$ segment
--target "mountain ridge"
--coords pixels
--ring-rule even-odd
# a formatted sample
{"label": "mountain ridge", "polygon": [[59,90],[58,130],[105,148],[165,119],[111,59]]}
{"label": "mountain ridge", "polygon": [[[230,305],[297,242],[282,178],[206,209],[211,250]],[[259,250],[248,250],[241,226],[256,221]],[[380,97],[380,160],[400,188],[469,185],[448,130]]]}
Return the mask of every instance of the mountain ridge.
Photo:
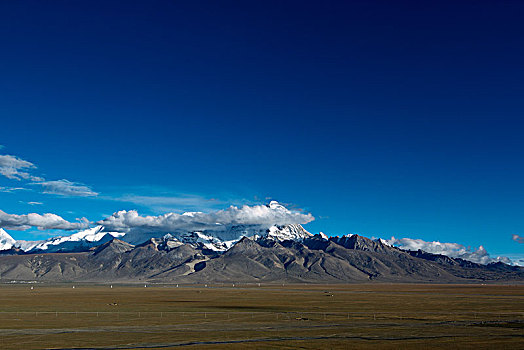
{"label": "mountain ridge", "polygon": [[68,253],[28,253],[0,255],[0,281],[78,282],[130,282],[199,283],[271,282],[322,283],[402,282],[413,283],[477,283],[481,282],[524,283],[524,268],[498,263],[483,265],[421,251],[417,252],[407,251],[358,235],[325,238],[320,235],[312,235],[300,240],[278,240],[271,236],[259,237],[243,237],[225,252],[216,252],[199,245],[181,242],[172,237],[150,240],[138,245],[133,245],[118,238],[114,238],[84,252]]}

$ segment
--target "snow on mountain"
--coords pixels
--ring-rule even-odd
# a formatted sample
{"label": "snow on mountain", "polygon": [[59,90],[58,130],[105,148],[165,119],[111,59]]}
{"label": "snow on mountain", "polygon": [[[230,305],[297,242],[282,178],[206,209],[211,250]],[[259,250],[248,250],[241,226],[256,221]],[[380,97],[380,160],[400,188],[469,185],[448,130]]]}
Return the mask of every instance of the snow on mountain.
{"label": "snow on mountain", "polygon": [[[196,248],[207,249],[217,252],[224,252],[229,249],[244,237],[257,239],[263,237],[279,241],[290,240],[296,240],[300,241],[313,235],[305,230],[300,224],[291,224],[290,225],[272,226],[268,229],[262,227],[257,225],[239,225],[230,227],[226,230],[219,230],[215,231],[211,230],[179,233],[170,233],[160,237],[153,237],[149,239],[160,246],[168,249],[168,250],[183,244],[188,244]],[[129,242],[125,234],[121,239],[127,242]],[[141,244],[144,242],[133,242],[133,244]]]}
{"label": "snow on mountain", "polygon": [[322,239],[327,240],[330,238],[325,234],[323,232],[319,232],[319,234],[318,234]]}
{"label": "snow on mountain", "polygon": [[[191,212],[180,214],[170,213],[159,216],[139,216],[136,211],[127,212],[123,211],[116,213],[98,226],[81,231],[68,236],[59,236],[50,238],[43,241],[17,241],[16,246],[27,252],[50,252],[83,251],[102,244],[116,237],[120,237],[123,241],[135,245],[139,245],[152,239],[167,244],[175,245],[183,243],[190,244],[194,247],[208,249],[219,252],[226,251],[244,237],[254,238],[265,237],[279,241],[290,240],[301,240],[313,236],[296,222],[307,222],[312,220],[312,216],[291,211],[275,201],[271,201],[268,205],[233,207],[213,213]],[[8,244],[15,244],[14,241]]]}
{"label": "snow on mountain", "polygon": [[[222,252],[227,250],[244,237],[253,238],[259,238],[263,237],[279,241],[290,240],[296,240],[300,241],[313,235],[305,230],[301,225],[297,224],[289,224],[291,225],[271,226],[268,230],[258,226],[238,226],[232,227],[226,232],[219,233],[208,230],[201,232],[191,232],[168,236],[174,237],[181,242],[193,245],[193,246],[208,249],[219,252]],[[223,236],[231,238],[227,240],[222,239]]]}
{"label": "snow on mountain", "polygon": [[46,241],[44,240],[31,241],[21,240],[17,240],[15,246],[25,252],[27,252],[34,248],[36,246]]}
{"label": "snow on mountain", "polygon": [[159,243],[160,248],[164,250],[170,250],[178,247],[184,244],[182,242],[175,238],[170,234],[165,234],[167,235],[163,236]]}
{"label": "snow on mountain", "polygon": [[176,237],[191,232],[200,232],[207,236],[211,236],[223,241],[237,240],[243,236],[264,235],[267,229],[274,225],[299,224],[304,224],[314,220],[313,215],[287,209],[276,201],[272,201],[267,205],[245,205],[241,207],[231,206],[225,209],[207,213],[201,212],[188,212],[181,214],[170,212],[160,215],[153,216],[141,215],[135,210],[122,210],[114,213],[105,219],[97,222],[109,231],[126,232],[124,240],[132,244],[139,244],[152,238],[159,238],[168,233]]}
{"label": "snow on mountain", "polygon": [[[21,244],[20,246],[23,250],[33,252],[42,251],[49,252],[72,251],[78,251],[85,250],[104,243],[116,237],[120,237],[124,235],[124,233],[112,232],[107,232],[103,231],[104,227],[102,226],[97,226],[73,234],[69,236],[59,236],[50,238],[44,241],[34,242],[26,242],[25,247]],[[28,243],[37,243],[33,245]]]}
{"label": "snow on mountain", "polygon": [[[211,230],[158,235],[159,237],[152,233],[150,237],[162,241],[164,245],[173,247],[182,244],[189,244],[197,248],[202,248],[224,253],[243,237],[257,238],[264,237],[280,241],[289,240],[301,240],[313,236],[298,224],[289,224],[291,225],[271,226],[268,230],[259,225],[238,225],[225,228],[221,227],[216,231]],[[59,236],[40,241],[16,241],[4,231],[0,229],[0,250],[5,250],[15,246],[27,252],[37,252],[44,251],[48,253],[59,252],[84,251],[107,242],[116,237],[133,244],[139,244],[144,243],[127,239],[125,233],[113,232],[105,232],[103,226],[97,226],[73,234],[69,236]]]}
{"label": "snow on mountain", "polygon": [[314,235],[307,231],[299,224],[291,224],[289,225],[277,226],[273,226],[269,228],[265,236],[265,237],[276,240],[280,241],[289,240],[302,240],[306,238],[312,237]]}
{"label": "snow on mountain", "polygon": [[227,241],[223,241],[213,236],[205,234],[201,232],[190,232],[178,236],[178,239],[180,242],[190,244],[196,247],[207,249],[215,251],[226,251],[238,241],[238,239],[231,240]]}
{"label": "snow on mountain", "polygon": [[11,248],[15,245],[16,241],[4,230],[0,228],[0,250],[7,250]]}

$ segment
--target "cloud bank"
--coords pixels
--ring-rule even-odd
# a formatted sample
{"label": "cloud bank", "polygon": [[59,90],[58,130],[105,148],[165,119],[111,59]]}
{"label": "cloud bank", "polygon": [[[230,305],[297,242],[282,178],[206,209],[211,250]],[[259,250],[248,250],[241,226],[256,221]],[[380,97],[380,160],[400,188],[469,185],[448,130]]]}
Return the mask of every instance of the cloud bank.
{"label": "cloud bank", "polygon": [[0,211],[0,228],[23,231],[33,227],[43,230],[55,229],[64,230],[74,230],[85,229],[89,224],[88,220],[84,218],[80,219],[80,222],[70,222],[55,214],[49,213],[43,214],[31,213],[22,215],[8,214],[1,210]]}
{"label": "cloud bank", "polygon": [[486,264],[500,261],[511,265],[511,260],[506,257],[502,257],[492,258],[488,253],[483,246],[479,246],[477,249],[468,247],[458,243],[447,243],[436,241],[430,242],[420,239],[402,238],[398,239],[394,237],[388,240],[384,240],[387,244],[398,247],[402,249],[416,251],[420,249],[429,253],[445,255],[454,258],[460,258],[482,264]]}
{"label": "cloud bank", "polygon": [[82,184],[77,183],[62,179],[63,180],[49,181],[38,182],[34,184],[41,185],[43,188],[43,192],[49,194],[53,194],[65,196],[79,196],[84,197],[95,196],[99,195],[88,187]]}
{"label": "cloud bank", "polygon": [[291,211],[275,202],[271,202],[269,206],[263,205],[259,205],[251,206],[245,205],[240,208],[232,206],[227,209],[209,213],[195,212],[189,212],[181,214],[173,213],[169,213],[157,216],[140,216],[136,210],[124,211],[119,211],[107,218],[96,223],[102,225],[109,231],[132,233],[141,233],[152,232],[163,233],[190,232],[210,230],[217,231],[223,231],[235,226],[257,226],[261,229],[268,228],[273,225],[296,224],[305,224],[314,220],[313,215]]}

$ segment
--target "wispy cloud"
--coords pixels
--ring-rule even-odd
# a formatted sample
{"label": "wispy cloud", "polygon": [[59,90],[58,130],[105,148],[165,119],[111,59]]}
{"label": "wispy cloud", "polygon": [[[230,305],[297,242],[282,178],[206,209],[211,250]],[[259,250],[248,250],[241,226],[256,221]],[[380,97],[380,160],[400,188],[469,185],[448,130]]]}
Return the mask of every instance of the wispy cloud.
{"label": "wispy cloud", "polygon": [[[36,165],[28,161],[12,155],[0,155],[0,175],[2,175],[9,179],[20,181],[25,180],[29,181],[29,184],[42,186],[42,192],[48,194],[53,194],[63,196],[74,196],[89,197],[96,196],[99,194],[91,189],[91,188],[83,184],[70,181],[65,179],[49,181],[42,177],[33,175],[31,172],[37,169]],[[10,192],[21,188],[5,187],[0,187],[0,192]]]}
{"label": "wispy cloud", "polygon": [[96,196],[99,194],[91,189],[91,188],[83,184],[77,183],[63,179],[61,180],[49,181],[35,182],[34,184],[43,186],[43,193],[59,195],[64,196],[74,196],[87,197]]}
{"label": "wispy cloud", "polygon": [[27,202],[27,204],[32,205],[43,205],[43,204],[42,202],[30,201],[31,202]]}
{"label": "wispy cloud", "polygon": [[513,240],[519,243],[524,243],[524,237],[522,237],[516,234],[513,234],[512,237]]}
{"label": "wispy cloud", "polygon": [[21,187],[4,187],[0,186],[0,192],[9,193],[10,193],[17,191],[29,191],[29,189]]}
{"label": "wispy cloud", "polygon": [[0,155],[0,174],[10,179],[16,180],[20,181],[20,180],[24,179],[32,181],[40,181],[44,179],[32,175],[28,172],[32,169],[36,169],[36,167],[33,163],[11,155]]}
{"label": "wispy cloud", "polygon": [[84,218],[79,219],[79,222],[70,222],[55,214],[49,213],[42,214],[32,213],[21,215],[4,213],[6,212],[0,210],[0,228],[16,230],[20,230],[21,231],[29,229],[33,227],[43,230],[59,229],[60,230],[77,230],[86,228],[89,224],[88,220]]}
{"label": "wispy cloud", "polygon": [[482,264],[486,264],[499,261],[510,264],[511,260],[506,257],[502,257],[492,258],[482,245],[477,248],[470,248],[458,243],[448,243],[436,241],[425,241],[421,239],[402,238],[398,239],[393,236],[390,240],[382,240],[391,245],[396,246],[402,249],[416,251],[419,249],[430,253],[444,255],[455,258],[460,258]]}

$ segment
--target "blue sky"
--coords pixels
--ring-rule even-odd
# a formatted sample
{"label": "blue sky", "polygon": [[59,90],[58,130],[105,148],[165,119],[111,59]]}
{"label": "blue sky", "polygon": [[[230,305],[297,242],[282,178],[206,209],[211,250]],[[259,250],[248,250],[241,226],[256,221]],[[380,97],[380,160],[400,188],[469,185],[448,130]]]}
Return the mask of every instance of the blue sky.
{"label": "blue sky", "polygon": [[[70,221],[80,217],[98,221],[118,210],[136,209],[142,214],[160,214],[170,211],[200,210],[209,211],[233,205],[266,203],[272,198],[315,216],[316,220],[306,225],[307,230],[335,235],[355,232],[371,237],[408,237],[485,247],[491,254],[524,255],[524,245],[511,237],[524,234],[524,140],[524,78],[522,41],[524,4],[518,1],[425,2],[357,1],[346,2],[214,1],[169,2],[20,1],[0,3],[0,37],[2,77],[0,84],[0,155],[10,155],[35,164],[29,173],[41,180],[15,179],[0,175],[0,209],[9,214],[54,213]],[[15,238],[34,239],[57,233],[30,229],[12,233]],[[62,179],[85,188],[76,193],[57,191],[68,186]]]}

